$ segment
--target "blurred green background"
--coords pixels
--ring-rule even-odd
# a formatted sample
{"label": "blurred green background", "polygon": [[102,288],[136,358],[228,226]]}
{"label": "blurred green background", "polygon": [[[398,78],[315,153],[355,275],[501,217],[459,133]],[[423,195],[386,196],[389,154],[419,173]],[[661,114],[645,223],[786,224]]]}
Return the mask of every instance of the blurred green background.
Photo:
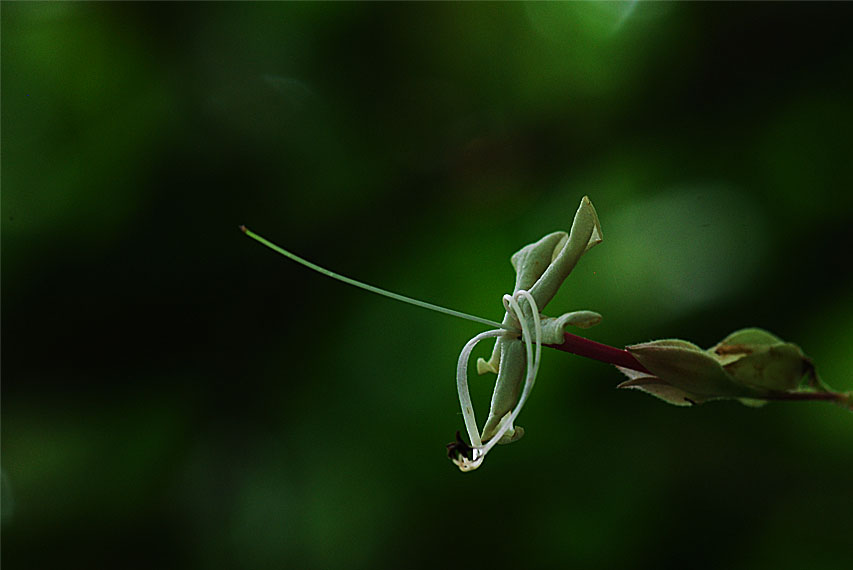
{"label": "blurred green background", "polygon": [[[682,410],[635,392],[615,391],[621,375],[608,365],[546,350],[537,386],[519,421],[528,434],[518,443],[497,449],[479,471],[462,475],[445,457],[444,445],[461,426],[454,376],[458,351],[482,327],[379,298],[322,278],[243,237],[241,223],[305,257],[354,278],[492,319],[502,316],[501,295],[512,288],[511,253],[548,232],[568,228],[580,198],[588,193],[599,212],[606,241],[585,257],[546,312],[595,309],[605,320],[587,336],[617,346],[676,336],[708,347],[743,326],[761,326],[804,347],[830,386],[853,390],[853,295],[850,246],[853,242],[853,41],[850,4],[282,4],[2,3],[2,378],[3,564],[8,568],[536,568],[849,568],[853,558],[853,414],[822,403],[774,403],[758,410],[723,402]],[[493,378],[471,376],[475,401],[485,410]]]}

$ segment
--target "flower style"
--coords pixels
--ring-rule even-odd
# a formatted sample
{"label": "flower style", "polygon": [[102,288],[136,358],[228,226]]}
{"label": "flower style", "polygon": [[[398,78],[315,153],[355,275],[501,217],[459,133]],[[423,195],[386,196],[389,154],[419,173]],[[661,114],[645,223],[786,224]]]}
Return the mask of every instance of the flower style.
{"label": "flower style", "polygon": [[[479,467],[487,453],[498,443],[503,444],[518,440],[525,431],[514,423],[534,385],[540,360],[542,344],[560,344],[563,340],[566,325],[588,328],[600,322],[601,316],[593,311],[574,311],[553,319],[540,314],[540,310],[549,302],[585,252],[603,240],[597,213],[586,195],[576,212],[570,232],[554,232],[516,252],[510,259],[517,276],[513,293],[503,297],[505,315],[500,328],[478,334],[465,345],[460,355],[457,370],[457,388],[466,429],[471,444],[464,443],[458,433],[456,441],[448,445],[448,456],[463,471],[470,471]],[[470,355],[475,345],[486,338],[497,338],[490,360],[478,359],[477,368],[479,374],[490,372],[497,374],[488,417],[482,431],[478,429],[467,381],[467,368]]]}

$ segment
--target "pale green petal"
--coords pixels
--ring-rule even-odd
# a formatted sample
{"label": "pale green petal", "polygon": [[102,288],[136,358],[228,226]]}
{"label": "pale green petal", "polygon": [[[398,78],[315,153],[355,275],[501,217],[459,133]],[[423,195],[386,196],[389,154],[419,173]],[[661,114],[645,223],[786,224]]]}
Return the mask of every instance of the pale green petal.
{"label": "pale green petal", "polygon": [[480,375],[488,373],[498,373],[498,369],[500,356],[500,347],[499,342],[496,342],[492,357],[488,361],[482,358],[478,358],[477,363],[477,373]]}
{"label": "pale green petal", "polygon": [[551,265],[552,261],[559,252],[561,245],[567,241],[569,235],[563,231],[558,231],[547,235],[535,242],[524,247],[511,256],[511,263],[516,272],[516,280],[513,293],[521,289],[529,290]]}
{"label": "pale green petal", "polygon": [[501,438],[498,442],[499,445],[503,445],[515,442],[522,438],[526,432],[522,426],[515,425],[508,430]]}
{"label": "pale green petal", "polygon": [[[491,356],[488,360],[482,358],[478,358],[477,363],[477,372],[479,376],[489,372],[497,374],[499,371],[501,356],[501,344],[500,339],[496,339]],[[517,326],[517,324],[513,318],[507,313],[506,313],[502,322],[505,325]]]}
{"label": "pale green petal", "polygon": [[501,346],[501,358],[498,375],[491,401],[490,412],[481,436],[482,442],[487,442],[498,430],[501,420],[507,413],[511,413],[519,398],[526,372],[526,357],[524,343],[518,339],[501,338],[497,341]]}
{"label": "pale green petal", "polygon": [[[513,294],[523,289],[530,291],[540,310],[550,301],[583,254],[602,240],[602,234],[597,214],[589,199],[585,195],[577,211],[569,234],[562,231],[554,232],[545,236],[536,242],[527,245],[512,255],[511,262],[516,272],[516,279]],[[490,358],[486,360],[481,358],[477,361],[477,374],[484,374],[488,372],[500,373],[500,363],[502,358],[500,342],[496,342]],[[600,320],[600,315],[590,312],[580,311],[572,317],[568,317],[566,323],[583,328],[592,326]],[[517,327],[518,324],[507,311],[502,322],[504,326]],[[548,343],[562,343],[562,335],[559,341],[555,335],[557,324],[551,327],[552,334]]]}
{"label": "pale green petal", "polygon": [[574,326],[580,328],[589,328],[601,322],[602,316],[596,312],[583,310],[567,313],[557,318],[547,317],[543,316],[541,321],[542,333],[542,344],[562,344],[565,339],[564,334],[567,326]]}
{"label": "pale green petal", "polygon": [[559,253],[553,260],[544,273],[529,290],[541,310],[547,305],[575,266],[582,255],[592,247],[600,243],[603,238],[597,213],[586,195],[582,200],[574,219],[568,239],[564,243]]}

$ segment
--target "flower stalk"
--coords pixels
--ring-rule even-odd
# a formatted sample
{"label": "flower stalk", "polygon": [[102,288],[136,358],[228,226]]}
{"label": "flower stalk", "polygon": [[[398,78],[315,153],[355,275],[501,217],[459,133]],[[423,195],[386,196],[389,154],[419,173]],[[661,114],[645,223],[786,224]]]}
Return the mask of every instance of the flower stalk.
{"label": "flower stalk", "polygon": [[561,344],[543,344],[547,347],[628,369],[649,374],[651,373],[628,351],[590,340],[580,336],[569,333],[564,333],[565,341]]}

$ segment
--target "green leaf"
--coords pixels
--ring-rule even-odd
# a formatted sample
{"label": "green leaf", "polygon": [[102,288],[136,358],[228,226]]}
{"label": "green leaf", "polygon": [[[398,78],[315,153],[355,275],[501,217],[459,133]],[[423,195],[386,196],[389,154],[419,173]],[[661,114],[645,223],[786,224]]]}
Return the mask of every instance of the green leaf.
{"label": "green leaf", "polygon": [[782,343],[778,345],[754,349],[754,352],[724,366],[724,368],[734,380],[740,384],[760,389],[773,390],[791,390],[797,388],[812,368],[811,364],[796,345],[788,343]]}
{"label": "green leaf", "polygon": [[693,394],[671,385],[654,376],[617,366],[618,369],[630,379],[616,386],[620,389],[636,389],[654,396],[668,403],[678,406],[688,406],[703,403],[706,399],[696,394]]}
{"label": "green leaf", "polygon": [[751,328],[736,331],[712,348],[705,351],[692,343],[676,339],[660,340],[628,347],[628,351],[650,372],[641,372],[616,366],[628,379],[617,387],[639,389],[672,404],[682,406],[717,399],[736,399],[747,406],[758,407],[770,400],[788,400],[797,401],[816,400],[831,401],[853,411],[853,393],[835,392],[820,380],[811,361],[797,345],[785,342],[763,329]]}
{"label": "green leaf", "polygon": [[805,377],[813,386],[815,380],[814,369],[811,362],[797,345],[785,342],[768,332],[757,328],[737,330],[707,352],[723,365],[724,369],[736,383],[760,390],[791,390],[797,388]]}
{"label": "green leaf", "polygon": [[724,365],[737,360],[746,355],[753,353],[757,348],[771,346],[785,342],[765,330],[754,328],[749,328],[734,332],[708,351],[712,356]]}
{"label": "green leaf", "polygon": [[705,398],[734,397],[749,397],[755,394],[752,390],[736,384],[718,361],[694,344],[676,339],[669,339],[630,346],[626,348],[640,363],[662,381],[685,392]]}
{"label": "green leaf", "polygon": [[772,345],[785,342],[768,331],[758,328],[747,328],[736,331],[728,336],[722,341],[718,343],[717,347],[724,345],[728,346],[743,345],[762,345],[760,344]]}

